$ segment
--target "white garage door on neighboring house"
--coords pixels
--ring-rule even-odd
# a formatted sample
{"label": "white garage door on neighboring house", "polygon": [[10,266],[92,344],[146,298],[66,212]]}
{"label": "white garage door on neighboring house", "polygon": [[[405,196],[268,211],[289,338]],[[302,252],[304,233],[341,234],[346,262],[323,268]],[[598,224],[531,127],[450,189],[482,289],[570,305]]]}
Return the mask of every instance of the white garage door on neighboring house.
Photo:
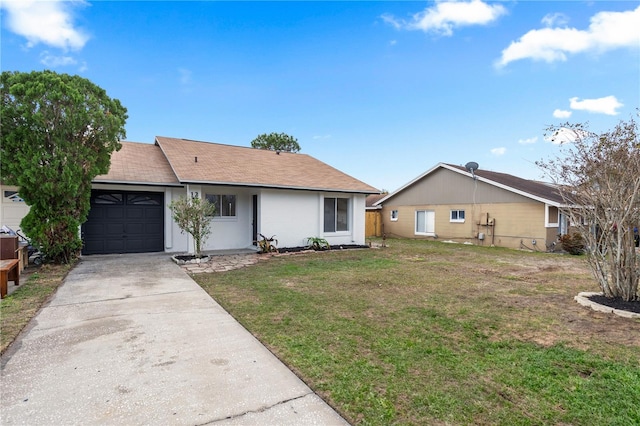
{"label": "white garage door on neighboring house", "polygon": [[126,253],[159,252],[164,251],[164,194],[157,192],[139,192],[92,190],[91,206],[87,221],[82,225],[83,254],[103,254]]}

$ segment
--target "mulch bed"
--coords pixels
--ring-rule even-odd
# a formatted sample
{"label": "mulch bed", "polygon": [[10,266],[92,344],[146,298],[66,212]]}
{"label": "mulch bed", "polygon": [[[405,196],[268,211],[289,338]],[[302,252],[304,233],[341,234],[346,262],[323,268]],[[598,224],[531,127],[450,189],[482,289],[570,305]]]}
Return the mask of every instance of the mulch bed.
{"label": "mulch bed", "polygon": [[600,295],[594,295],[587,298],[594,302],[611,308],[640,314],[640,301],[627,302],[622,300],[621,298],[608,298],[604,296]]}
{"label": "mulch bed", "polygon": [[[278,253],[293,253],[311,250],[308,246],[300,246],[298,247],[292,247],[278,248]],[[369,245],[352,245],[330,245],[330,250],[339,250],[354,249],[358,249],[369,248]],[[328,249],[315,250],[318,251],[325,251],[329,250]]]}

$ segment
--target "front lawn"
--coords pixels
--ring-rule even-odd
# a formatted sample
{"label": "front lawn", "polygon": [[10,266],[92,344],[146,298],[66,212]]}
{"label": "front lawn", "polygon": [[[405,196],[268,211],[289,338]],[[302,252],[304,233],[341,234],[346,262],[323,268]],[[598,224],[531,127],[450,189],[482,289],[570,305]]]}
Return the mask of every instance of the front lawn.
{"label": "front lawn", "polygon": [[640,423],[640,321],[595,312],[572,301],[579,291],[599,291],[581,257],[425,241],[389,240],[387,249],[346,250],[275,257],[248,268],[222,273],[194,275],[202,287],[352,424],[486,424],[519,424],[627,425]]}
{"label": "front lawn", "polygon": [[[580,291],[598,291],[581,257],[419,241],[390,240],[386,249],[336,251],[275,257],[251,267],[230,272],[193,276],[202,286],[352,424],[640,424],[640,321],[594,312],[575,303],[572,298]],[[69,267],[37,272],[24,285],[0,304],[2,352],[60,283]]]}

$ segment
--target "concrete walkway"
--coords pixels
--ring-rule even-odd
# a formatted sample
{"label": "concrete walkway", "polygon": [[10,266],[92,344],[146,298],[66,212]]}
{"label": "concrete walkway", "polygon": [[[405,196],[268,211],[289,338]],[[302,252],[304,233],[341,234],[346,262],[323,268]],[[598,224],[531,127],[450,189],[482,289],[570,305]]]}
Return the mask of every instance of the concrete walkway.
{"label": "concrete walkway", "polygon": [[258,341],[202,290],[187,274],[164,254],[88,256],[71,272],[52,300],[33,320],[26,331],[2,357],[1,424],[56,425],[66,424],[154,425],[343,425],[347,423]]}

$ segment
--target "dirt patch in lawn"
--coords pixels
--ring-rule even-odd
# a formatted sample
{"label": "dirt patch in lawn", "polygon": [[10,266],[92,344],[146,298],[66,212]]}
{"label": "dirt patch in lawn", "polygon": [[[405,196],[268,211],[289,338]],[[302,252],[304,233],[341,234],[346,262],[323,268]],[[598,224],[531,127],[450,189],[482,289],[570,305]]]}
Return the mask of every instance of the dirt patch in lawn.
{"label": "dirt patch in lawn", "polygon": [[[637,336],[640,329],[640,320],[620,317],[612,313],[598,312],[574,302],[574,296],[583,291],[598,291],[599,289],[585,262],[568,255],[556,255],[542,259],[524,256],[513,262],[508,258],[497,260],[504,265],[494,271],[510,283],[497,292],[502,294],[502,302],[510,309],[514,309],[514,318],[519,318],[511,327],[514,335],[518,336],[519,326],[523,323],[531,325],[542,312],[545,317],[555,317],[555,321],[542,321],[538,327],[527,327],[519,336],[522,340],[529,340],[547,346],[560,342],[572,341],[577,347],[585,349],[583,342],[592,342],[596,340],[606,343],[640,346],[640,341]],[[600,297],[598,303],[612,303],[630,310],[640,309],[640,302],[624,303]]]}

